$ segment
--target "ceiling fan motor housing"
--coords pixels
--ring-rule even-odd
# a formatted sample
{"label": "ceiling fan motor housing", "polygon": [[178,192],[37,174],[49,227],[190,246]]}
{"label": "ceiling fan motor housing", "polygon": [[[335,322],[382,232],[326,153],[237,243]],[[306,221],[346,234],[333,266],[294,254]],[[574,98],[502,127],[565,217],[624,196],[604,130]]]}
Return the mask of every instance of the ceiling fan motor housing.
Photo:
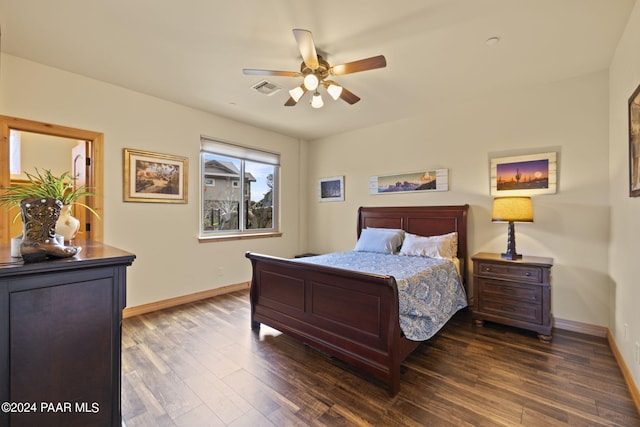
{"label": "ceiling fan motor housing", "polygon": [[310,74],[315,74],[320,82],[325,79],[329,76],[329,71],[331,67],[328,62],[318,55],[318,67],[314,70],[307,66],[304,61],[301,63],[300,70],[303,76],[306,76]]}

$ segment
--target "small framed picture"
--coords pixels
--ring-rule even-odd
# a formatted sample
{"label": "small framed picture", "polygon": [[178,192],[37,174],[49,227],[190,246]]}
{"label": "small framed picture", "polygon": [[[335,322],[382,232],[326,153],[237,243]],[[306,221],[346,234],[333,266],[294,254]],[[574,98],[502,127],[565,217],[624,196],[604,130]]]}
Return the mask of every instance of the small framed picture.
{"label": "small framed picture", "polygon": [[333,176],[335,177],[321,178],[319,181],[319,201],[344,201],[344,176]]}
{"label": "small framed picture", "polygon": [[124,168],[123,185],[124,201],[129,202],[181,203],[187,203],[188,158],[183,157],[125,148],[124,153]]}
{"label": "small framed picture", "polygon": [[555,152],[544,153],[507,157],[492,158],[490,162],[490,195],[495,196],[526,196],[556,193],[557,183],[557,157]]}

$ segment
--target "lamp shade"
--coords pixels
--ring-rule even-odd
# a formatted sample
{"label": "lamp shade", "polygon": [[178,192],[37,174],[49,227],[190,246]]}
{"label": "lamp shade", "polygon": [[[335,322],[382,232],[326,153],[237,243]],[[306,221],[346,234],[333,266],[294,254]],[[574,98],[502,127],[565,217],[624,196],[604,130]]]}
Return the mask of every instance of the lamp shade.
{"label": "lamp shade", "polygon": [[305,92],[305,89],[301,86],[299,86],[289,91],[290,96],[294,99],[295,102],[298,102]]}
{"label": "lamp shade", "polygon": [[330,81],[327,82],[327,88],[326,86],[327,91],[334,100],[337,100],[340,96],[342,92],[343,88],[339,85],[334,82]]}
{"label": "lamp shade", "polygon": [[313,96],[311,100],[311,106],[314,108],[322,108],[324,104],[324,103],[320,94],[316,91]]}
{"label": "lamp shade", "polygon": [[530,197],[500,197],[493,200],[492,221],[521,222],[533,222],[533,209],[532,202]]}

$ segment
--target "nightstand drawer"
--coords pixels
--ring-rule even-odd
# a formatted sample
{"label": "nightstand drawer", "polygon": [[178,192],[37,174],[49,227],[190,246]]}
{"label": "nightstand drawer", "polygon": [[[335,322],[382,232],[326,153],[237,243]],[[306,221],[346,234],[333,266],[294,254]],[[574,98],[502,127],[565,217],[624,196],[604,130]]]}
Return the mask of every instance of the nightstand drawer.
{"label": "nightstand drawer", "polygon": [[507,318],[521,320],[529,323],[538,324],[542,324],[542,317],[541,306],[537,304],[510,303],[506,301],[502,301],[487,299],[481,299],[479,303],[480,305],[480,310],[484,313],[490,314]]}
{"label": "nightstand drawer", "polygon": [[534,304],[539,304],[542,300],[542,290],[540,286],[532,285],[519,285],[515,283],[508,283],[483,279],[478,280],[479,290],[479,298],[482,300],[488,299],[497,300],[502,300],[514,303],[518,301]]}
{"label": "nightstand drawer", "polygon": [[531,266],[509,265],[505,265],[494,263],[479,262],[479,267],[478,274],[487,277],[494,277],[539,283],[543,281],[543,273],[542,268]]}

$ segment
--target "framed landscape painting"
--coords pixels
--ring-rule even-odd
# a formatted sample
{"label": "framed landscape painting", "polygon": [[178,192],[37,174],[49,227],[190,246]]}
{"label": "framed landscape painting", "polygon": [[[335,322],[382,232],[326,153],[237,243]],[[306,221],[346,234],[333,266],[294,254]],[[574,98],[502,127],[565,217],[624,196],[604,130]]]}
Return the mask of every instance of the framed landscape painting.
{"label": "framed landscape painting", "polygon": [[336,177],[321,178],[319,181],[319,201],[344,201],[344,176],[334,176]]}
{"label": "framed landscape painting", "polygon": [[187,193],[188,159],[184,157],[124,148],[124,174],[123,185],[124,201],[132,202],[181,203],[187,203]]}
{"label": "framed landscape painting", "polygon": [[490,195],[495,196],[526,196],[557,193],[557,157],[555,152],[543,153],[490,159]]}

